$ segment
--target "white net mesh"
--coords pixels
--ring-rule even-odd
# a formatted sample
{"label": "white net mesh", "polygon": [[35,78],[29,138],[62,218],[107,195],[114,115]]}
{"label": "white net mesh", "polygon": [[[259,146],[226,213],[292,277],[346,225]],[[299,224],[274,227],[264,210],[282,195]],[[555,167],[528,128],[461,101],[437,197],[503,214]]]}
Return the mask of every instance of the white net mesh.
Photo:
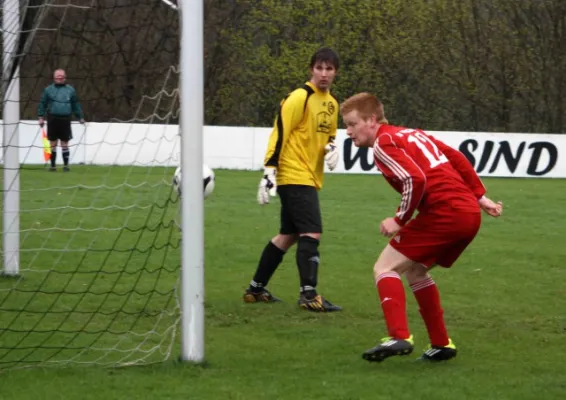
{"label": "white net mesh", "polygon": [[[3,54],[18,62],[21,86],[20,106],[23,119],[20,125],[20,277],[0,278],[0,369],[38,365],[84,364],[123,365],[155,362],[167,359],[175,346],[179,320],[178,285],[180,262],[180,235],[175,222],[178,201],[170,186],[174,168],[179,163],[178,134],[178,17],[174,5],[155,0],[30,1],[20,2],[21,24],[17,33],[20,40],[17,54]],[[69,84],[77,90],[87,121],[85,125],[73,123],[73,139],[70,143],[70,173],[48,172],[44,165],[41,131],[36,121],[36,111],[42,88],[50,83],[53,71],[58,68],[66,69]],[[10,185],[3,183],[3,190],[10,190]],[[60,148],[58,166],[62,163]]]}

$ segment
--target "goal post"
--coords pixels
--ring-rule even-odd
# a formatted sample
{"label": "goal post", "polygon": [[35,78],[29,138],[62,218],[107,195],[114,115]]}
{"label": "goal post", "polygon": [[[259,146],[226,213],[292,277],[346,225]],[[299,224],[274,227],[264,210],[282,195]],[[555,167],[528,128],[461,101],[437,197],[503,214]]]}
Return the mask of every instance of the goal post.
{"label": "goal post", "polygon": [[4,7],[2,19],[3,35],[3,68],[2,72],[3,128],[3,185],[2,189],[3,199],[2,222],[3,268],[2,275],[9,277],[17,277],[19,273],[20,258],[19,254],[20,248],[20,193],[19,170],[19,134],[20,112],[20,97],[19,64],[16,57],[20,32],[20,6],[18,0],[4,0]]}
{"label": "goal post", "polygon": [[[204,56],[203,47],[204,1],[145,0],[127,1],[97,0],[4,0],[0,5],[3,16],[3,107],[0,164],[2,176],[2,273],[15,279],[0,279],[0,370],[34,367],[99,365],[120,366],[149,364],[177,358],[187,362],[204,362],[204,219],[203,184]],[[51,83],[54,69],[64,69],[80,100],[87,124],[72,123],[73,136],[68,148],[55,151],[55,168],[47,168],[41,130],[37,122],[37,105],[43,89]],[[179,164],[183,170],[182,197],[172,188],[173,172]],[[181,209],[181,231],[176,220]],[[60,168],[68,159],[70,170]]]}
{"label": "goal post", "polygon": [[204,72],[203,27],[204,23],[203,0],[183,1],[180,7],[181,23],[181,55],[180,59],[181,103],[180,123],[181,127],[181,167],[183,172],[181,210],[182,243],[181,258],[182,262],[181,319],[181,360],[199,363],[204,360],[204,234],[203,189],[202,179],[203,175],[203,142],[204,104]]}

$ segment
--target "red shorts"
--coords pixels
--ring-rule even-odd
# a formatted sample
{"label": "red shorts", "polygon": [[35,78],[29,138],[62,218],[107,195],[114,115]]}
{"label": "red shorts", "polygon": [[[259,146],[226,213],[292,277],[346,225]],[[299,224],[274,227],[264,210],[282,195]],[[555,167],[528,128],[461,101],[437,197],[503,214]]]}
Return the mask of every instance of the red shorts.
{"label": "red shorts", "polygon": [[429,268],[436,265],[448,268],[455,262],[475,237],[481,225],[481,213],[464,213],[455,211],[451,214],[421,213],[407,223],[389,242],[392,247],[411,260],[420,263]]}

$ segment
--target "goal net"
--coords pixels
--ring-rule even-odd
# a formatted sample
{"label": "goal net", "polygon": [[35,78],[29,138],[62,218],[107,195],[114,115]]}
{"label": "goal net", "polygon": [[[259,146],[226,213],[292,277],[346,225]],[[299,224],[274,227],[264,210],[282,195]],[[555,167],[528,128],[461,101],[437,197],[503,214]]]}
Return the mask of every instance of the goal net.
{"label": "goal net", "polygon": [[[19,39],[14,53],[3,53],[4,77],[12,81],[19,78],[19,187],[3,181],[3,197],[16,187],[20,196],[19,255],[19,275],[0,277],[0,369],[70,364],[130,365],[162,361],[175,352],[179,321],[180,232],[176,224],[178,199],[171,186],[174,168],[179,162],[179,90],[179,16],[174,1],[148,0],[20,0],[19,17],[4,20],[3,31],[9,30]],[[65,69],[68,83],[75,88],[85,114],[86,124],[72,123],[73,138],[70,142],[69,172],[62,172],[61,147],[57,149],[57,172],[49,171],[48,146],[44,148],[41,130],[37,121],[37,107],[43,88],[50,84],[55,69]],[[8,168],[3,156],[9,147],[5,139],[2,143],[2,173]],[[3,0],[2,13],[8,16],[7,0]],[[4,91],[9,90],[5,79]]]}

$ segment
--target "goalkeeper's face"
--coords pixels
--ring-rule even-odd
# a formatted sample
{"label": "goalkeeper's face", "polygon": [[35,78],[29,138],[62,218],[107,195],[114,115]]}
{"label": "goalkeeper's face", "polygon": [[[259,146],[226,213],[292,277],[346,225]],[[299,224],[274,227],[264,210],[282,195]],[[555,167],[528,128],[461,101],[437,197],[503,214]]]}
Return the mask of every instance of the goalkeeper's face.
{"label": "goalkeeper's face", "polygon": [[331,64],[323,61],[321,62],[316,62],[311,69],[311,76],[312,74],[311,83],[314,84],[320,91],[328,91],[334,80],[336,75],[336,68]]}
{"label": "goalkeeper's face", "polygon": [[354,109],[342,115],[343,120],[346,125],[346,132],[356,147],[373,147],[375,141],[377,129],[377,123],[374,115],[364,120],[358,111]]}

